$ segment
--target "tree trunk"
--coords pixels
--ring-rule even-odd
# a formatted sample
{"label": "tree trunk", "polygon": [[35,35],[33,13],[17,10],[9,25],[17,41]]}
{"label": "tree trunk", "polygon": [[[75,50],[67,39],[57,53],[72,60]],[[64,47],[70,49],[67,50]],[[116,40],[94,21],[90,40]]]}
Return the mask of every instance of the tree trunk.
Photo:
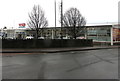
{"label": "tree trunk", "polygon": [[74,32],[73,36],[75,40],[76,38],[76,29],[74,25],[74,27],[73,34]]}
{"label": "tree trunk", "polygon": [[73,29],[74,34],[72,35],[74,35],[74,39],[76,39],[76,21],[74,19],[74,31]]}
{"label": "tree trunk", "polygon": [[36,39],[38,39],[38,30],[36,30]]}

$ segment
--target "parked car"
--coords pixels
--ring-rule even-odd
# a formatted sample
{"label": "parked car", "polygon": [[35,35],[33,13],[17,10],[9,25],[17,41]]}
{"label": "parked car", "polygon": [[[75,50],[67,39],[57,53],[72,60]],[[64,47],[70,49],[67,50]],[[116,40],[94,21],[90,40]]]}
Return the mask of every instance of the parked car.
{"label": "parked car", "polygon": [[[70,37],[68,36],[63,36],[62,39],[70,39]],[[57,39],[61,39],[60,35],[59,37],[55,38]]]}
{"label": "parked car", "polygon": [[76,37],[76,39],[85,39],[85,37]]}
{"label": "parked car", "polygon": [[14,37],[6,37],[6,39],[14,39]]}
{"label": "parked car", "polygon": [[0,39],[2,39],[2,36],[0,36]]}
{"label": "parked car", "polygon": [[62,38],[64,39],[70,39],[70,37],[66,36],[64,37]]}
{"label": "parked car", "polygon": [[27,36],[26,39],[34,39],[34,37],[32,36]]}
{"label": "parked car", "polygon": [[43,37],[38,37],[38,39],[46,39]]}

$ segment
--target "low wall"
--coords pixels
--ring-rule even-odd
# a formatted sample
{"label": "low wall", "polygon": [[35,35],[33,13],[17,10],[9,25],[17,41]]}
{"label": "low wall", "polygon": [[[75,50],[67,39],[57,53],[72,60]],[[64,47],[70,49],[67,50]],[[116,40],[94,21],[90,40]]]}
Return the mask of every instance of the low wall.
{"label": "low wall", "polygon": [[[96,46],[111,46],[111,42],[93,42],[93,45]],[[113,45],[120,46],[120,42],[113,42]]]}
{"label": "low wall", "polygon": [[24,40],[16,39],[18,40],[14,39],[16,40],[10,39],[12,40],[2,39],[2,48],[53,48],[68,47],[82,47],[93,46],[93,42],[92,39],[75,39],[77,40],[73,39],[61,39],[63,40],[59,39],[46,39],[42,40],[42,39],[37,40],[33,39],[28,40]]}

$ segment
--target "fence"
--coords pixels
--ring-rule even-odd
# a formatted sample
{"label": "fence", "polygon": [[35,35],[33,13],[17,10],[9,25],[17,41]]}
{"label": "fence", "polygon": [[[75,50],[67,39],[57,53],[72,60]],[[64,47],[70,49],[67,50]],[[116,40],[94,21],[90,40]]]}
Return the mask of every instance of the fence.
{"label": "fence", "polygon": [[12,39],[6,40],[8,39],[2,39],[2,48],[54,48],[69,47],[82,47],[93,46],[93,40],[91,39],[61,39],[63,40],[59,39],[40,39],[36,40],[34,39],[24,40],[20,39],[14,40],[16,39]]}

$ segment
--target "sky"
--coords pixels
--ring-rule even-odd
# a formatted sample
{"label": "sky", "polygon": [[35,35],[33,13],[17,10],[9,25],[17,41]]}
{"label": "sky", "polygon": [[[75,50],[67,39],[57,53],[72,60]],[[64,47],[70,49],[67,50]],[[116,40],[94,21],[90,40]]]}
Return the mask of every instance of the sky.
{"label": "sky", "polygon": [[[55,25],[54,6],[54,4],[55,0],[1,0],[0,3],[0,28],[2,28],[6,26],[8,28],[17,28],[20,26],[17,24],[22,23],[27,23],[29,18],[27,14],[31,12],[34,5],[40,5],[42,9],[43,9],[45,13],[45,17],[47,18],[48,22],[48,27],[54,27]],[[72,7],[76,7],[85,18],[87,22],[87,24],[103,24],[115,22],[118,22],[118,4],[119,0],[63,0],[63,13],[64,13]],[[60,2],[62,0],[56,0],[56,4],[57,18],[57,24],[58,28],[60,25],[59,21],[60,16],[59,12],[60,12],[59,8]]]}

